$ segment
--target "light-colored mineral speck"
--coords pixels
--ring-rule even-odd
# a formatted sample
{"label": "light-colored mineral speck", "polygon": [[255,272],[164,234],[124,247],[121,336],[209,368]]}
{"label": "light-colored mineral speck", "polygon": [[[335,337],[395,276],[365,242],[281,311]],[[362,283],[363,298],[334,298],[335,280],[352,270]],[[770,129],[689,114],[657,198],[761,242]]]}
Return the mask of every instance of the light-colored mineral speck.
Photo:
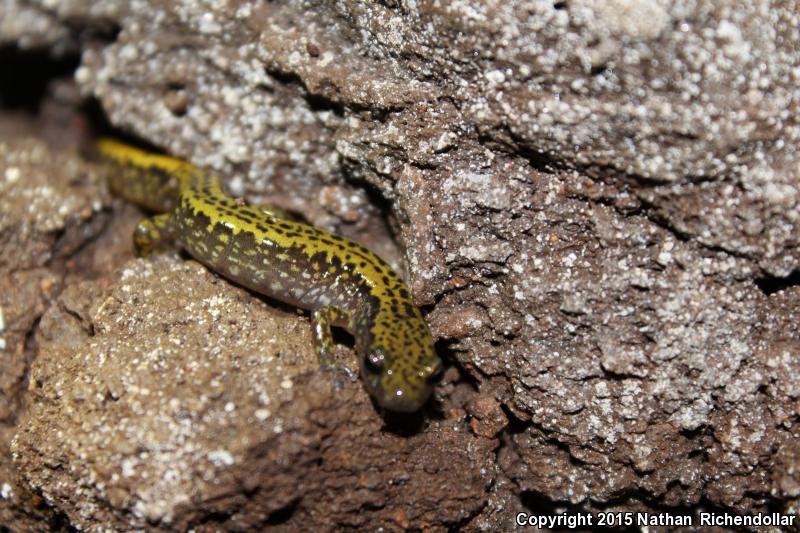
{"label": "light-colored mineral speck", "polygon": [[234,458],[228,450],[220,449],[208,453],[207,457],[210,462],[216,466],[229,466],[234,464]]}
{"label": "light-colored mineral speck", "polygon": [[4,176],[7,183],[13,183],[19,180],[21,174],[19,167],[8,167],[5,171]]}

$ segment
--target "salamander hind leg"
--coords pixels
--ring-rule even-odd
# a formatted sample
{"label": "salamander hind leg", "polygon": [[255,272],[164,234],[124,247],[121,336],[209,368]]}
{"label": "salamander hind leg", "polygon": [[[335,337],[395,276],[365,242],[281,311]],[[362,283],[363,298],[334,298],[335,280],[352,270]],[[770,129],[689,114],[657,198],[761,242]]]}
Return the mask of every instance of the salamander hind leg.
{"label": "salamander hind leg", "polygon": [[343,310],[328,306],[316,309],[312,314],[313,334],[316,350],[322,367],[342,371],[352,380],[356,380],[356,375],[341,362],[336,360],[333,356],[334,344],[331,327],[335,325],[340,325],[349,323],[350,315]]}
{"label": "salamander hind leg", "polygon": [[162,244],[174,238],[176,233],[172,214],[161,214],[140,221],[135,230],[133,236],[134,249],[137,256],[142,257],[150,254]]}

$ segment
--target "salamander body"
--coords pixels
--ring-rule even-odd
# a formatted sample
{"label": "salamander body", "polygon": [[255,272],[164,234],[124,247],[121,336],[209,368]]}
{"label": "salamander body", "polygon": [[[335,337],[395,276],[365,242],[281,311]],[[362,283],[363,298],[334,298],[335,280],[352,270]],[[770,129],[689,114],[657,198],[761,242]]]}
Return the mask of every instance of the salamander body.
{"label": "salamander body", "polygon": [[431,394],[434,379],[441,367],[427,323],[412,300],[408,286],[385,261],[353,240],[308,225],[287,219],[270,210],[246,205],[224,193],[217,178],[182,160],[146,152],[115,140],[103,139],[97,143],[97,152],[107,171],[111,191],[123,198],[160,214],[139,223],[134,235],[134,244],[138,254],[146,254],[165,241],[174,240],[193,257],[215,271],[244,286],[274,299],[311,311],[316,348],[322,365],[333,365],[331,326],[345,327],[354,337],[364,386],[379,405],[392,411],[409,412],[419,409]]}

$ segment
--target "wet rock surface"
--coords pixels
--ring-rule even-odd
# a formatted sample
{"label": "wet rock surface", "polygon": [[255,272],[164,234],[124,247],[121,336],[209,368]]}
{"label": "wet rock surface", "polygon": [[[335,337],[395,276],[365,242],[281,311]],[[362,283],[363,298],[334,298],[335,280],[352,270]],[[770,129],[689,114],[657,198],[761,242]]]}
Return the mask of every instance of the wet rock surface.
{"label": "wet rock surface", "polygon": [[[75,78],[85,94],[97,97],[114,125],[221,174],[231,192],[298,212],[311,222],[349,234],[401,265],[454,367],[437,392],[437,403],[417,431],[393,432],[355,383],[335,391],[329,376],[315,370],[304,318],[270,311],[267,304],[176,257],[109,268],[113,258],[96,244],[89,260],[96,282],[69,278],[66,290],[42,320],[36,359],[27,412],[17,434],[15,461],[27,484],[82,528],[183,527],[211,523],[227,529],[308,523],[323,527],[458,527],[484,531],[511,525],[516,510],[535,507],[691,509],[701,504],[741,513],[774,510],[796,513],[800,363],[797,271],[800,266],[799,143],[800,26],[792,2],[581,2],[286,3],[238,2],[213,7],[203,2],[62,2],[53,10],[44,2],[8,3],[0,38],[13,43],[32,33],[54,47],[64,20],[121,30],[109,42],[79,40],[85,53]],[[7,272],[45,266],[57,247],[46,232],[32,232]],[[258,382],[269,389],[286,377],[293,386],[275,389],[281,409],[257,424]],[[268,362],[272,340],[291,330],[294,343],[283,352],[297,364]],[[51,424],[65,434],[65,446],[41,438],[36,431]],[[58,22],[55,26],[23,27],[31,12]],[[192,429],[190,451],[174,427],[181,419]],[[171,452],[183,462],[178,476],[166,476]],[[222,299],[216,314],[194,296]],[[195,348],[166,352],[170,338]],[[181,276],[193,280],[177,288],[163,281]],[[176,381],[179,372],[195,372],[194,380]],[[119,379],[116,400],[106,381]],[[104,241],[123,249],[124,236]]]}

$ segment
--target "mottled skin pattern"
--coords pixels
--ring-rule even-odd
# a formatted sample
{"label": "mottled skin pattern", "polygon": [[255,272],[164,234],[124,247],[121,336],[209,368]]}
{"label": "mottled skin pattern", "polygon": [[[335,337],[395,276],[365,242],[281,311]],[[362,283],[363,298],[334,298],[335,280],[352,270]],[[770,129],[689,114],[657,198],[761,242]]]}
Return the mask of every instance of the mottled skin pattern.
{"label": "mottled skin pattern", "polygon": [[393,411],[410,412],[419,409],[430,396],[434,379],[441,367],[429,329],[420,311],[412,302],[409,289],[391,267],[369,250],[349,239],[308,225],[283,218],[273,211],[244,205],[224,193],[217,179],[186,162],[166,156],[154,155],[113,140],[100,140],[96,150],[107,168],[111,190],[125,199],[162,214],[141,222],[135,232],[134,243],[138,253],[147,254],[164,241],[175,240],[196,259],[235,282],[280,301],[312,311],[316,347],[322,364],[333,364],[331,326],[342,326],[354,335],[363,380],[366,388],[380,406]]}

